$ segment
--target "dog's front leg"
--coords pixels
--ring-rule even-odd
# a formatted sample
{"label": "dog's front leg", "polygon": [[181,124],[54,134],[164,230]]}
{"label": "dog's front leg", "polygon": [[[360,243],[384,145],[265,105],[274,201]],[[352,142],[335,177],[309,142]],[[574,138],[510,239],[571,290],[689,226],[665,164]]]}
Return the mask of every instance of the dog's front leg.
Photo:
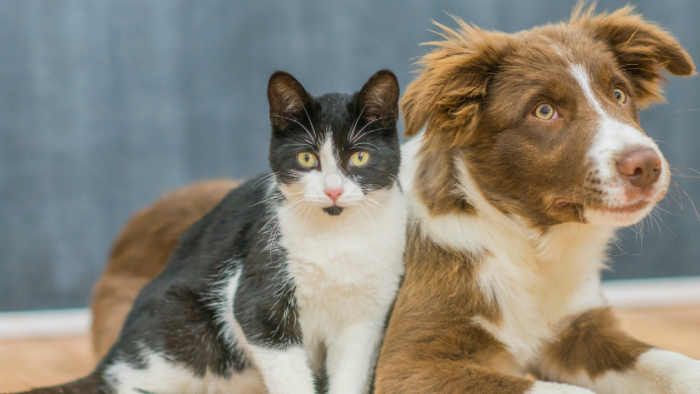
{"label": "dog's front leg", "polygon": [[601,308],[588,311],[574,318],[561,333],[556,341],[546,349],[540,364],[536,368],[543,378],[589,388],[600,394],[612,393],[657,394],[700,394],[700,362],[677,353],[653,348],[628,336],[617,328],[616,320],[609,308]]}

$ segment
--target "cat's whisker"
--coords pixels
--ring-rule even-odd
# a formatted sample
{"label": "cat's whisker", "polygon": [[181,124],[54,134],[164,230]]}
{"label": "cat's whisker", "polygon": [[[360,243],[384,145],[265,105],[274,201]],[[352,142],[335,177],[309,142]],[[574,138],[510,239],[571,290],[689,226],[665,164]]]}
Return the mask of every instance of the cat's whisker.
{"label": "cat's whisker", "polygon": [[316,139],[317,135],[315,131],[313,123],[308,113],[308,112],[305,107],[303,107],[304,111],[311,126],[313,131],[313,136],[315,136],[311,139]]}
{"label": "cat's whisker", "polygon": [[[365,128],[369,126],[371,124],[380,120],[390,117],[391,116],[383,116],[385,117],[380,117],[369,122],[358,131],[357,135],[360,136]],[[356,141],[352,141],[353,143]]]}
{"label": "cat's whisker", "polygon": [[274,172],[270,172],[272,173],[267,174],[257,181],[250,187],[249,192],[251,191],[262,184],[267,180],[278,175],[278,173]]}
{"label": "cat's whisker", "polygon": [[384,128],[374,129],[363,133],[359,135],[357,139],[354,141],[356,142],[360,140],[373,132],[390,129],[391,128]]}
{"label": "cat's whisker", "polygon": [[[296,120],[291,118],[286,117],[279,115],[274,115],[274,116],[289,120],[294,122],[303,128],[303,129],[307,134],[310,139],[306,141],[310,144],[312,144],[315,139],[315,130],[313,136],[311,133],[303,124]],[[313,124],[311,124],[312,130],[313,128]],[[307,112],[307,116],[308,118],[308,114]]]}
{"label": "cat's whisker", "polygon": [[353,124],[350,133],[348,137],[348,140],[351,141],[353,140],[354,132],[356,131],[356,127],[366,107],[366,104],[362,109],[360,113]]}
{"label": "cat's whisker", "polygon": [[366,197],[366,201],[367,201],[376,205],[380,207],[386,211],[388,212],[388,209],[383,205],[377,201],[372,198],[368,197]]}
{"label": "cat's whisker", "polygon": [[[388,210],[384,209],[387,211],[385,212],[379,211],[375,205],[369,204],[367,206],[373,209],[374,209],[375,212],[383,218],[381,219],[386,219],[386,212],[388,212]],[[382,208],[384,208],[383,206],[379,205]]]}

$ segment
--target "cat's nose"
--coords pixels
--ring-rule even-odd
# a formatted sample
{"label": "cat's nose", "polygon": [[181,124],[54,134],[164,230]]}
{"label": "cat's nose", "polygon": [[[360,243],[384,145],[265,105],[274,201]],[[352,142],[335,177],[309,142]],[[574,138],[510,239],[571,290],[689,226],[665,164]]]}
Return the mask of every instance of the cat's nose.
{"label": "cat's nose", "polygon": [[325,182],[325,188],[324,190],[325,194],[329,196],[332,200],[334,204],[343,192],[343,182],[341,176],[338,174],[331,174],[326,177]]}
{"label": "cat's nose", "polygon": [[326,195],[327,195],[331,198],[334,203],[336,202],[343,192],[343,189],[330,189],[326,188],[324,191]]}

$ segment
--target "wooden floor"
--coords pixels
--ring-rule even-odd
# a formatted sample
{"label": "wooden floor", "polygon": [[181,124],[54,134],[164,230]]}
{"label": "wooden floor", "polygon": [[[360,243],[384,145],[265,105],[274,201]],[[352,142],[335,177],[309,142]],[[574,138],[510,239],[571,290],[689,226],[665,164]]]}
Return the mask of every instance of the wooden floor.
{"label": "wooden floor", "polygon": [[[94,364],[88,337],[56,338],[0,341],[0,392],[26,390],[32,387],[57,384],[85,375],[93,368]],[[622,310],[617,312],[624,330],[636,338],[660,348],[679,352],[694,358],[700,359],[700,306],[656,309],[634,310]]]}

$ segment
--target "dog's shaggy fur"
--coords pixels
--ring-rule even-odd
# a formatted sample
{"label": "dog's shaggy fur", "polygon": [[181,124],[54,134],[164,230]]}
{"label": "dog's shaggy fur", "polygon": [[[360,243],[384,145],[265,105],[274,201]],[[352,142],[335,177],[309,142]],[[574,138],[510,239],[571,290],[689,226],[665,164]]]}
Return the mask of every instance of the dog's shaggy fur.
{"label": "dog's shaggy fur", "polygon": [[168,193],[148,207],[137,213],[129,220],[115,241],[103,274],[95,286],[91,308],[93,319],[91,331],[92,337],[93,351],[97,359],[101,359],[116,341],[129,311],[140,290],[163,270],[179,243],[179,239],[183,232],[220,202],[224,196],[241,183],[233,180],[214,180],[196,183]]}
{"label": "dog's shaggy fur", "polygon": [[[405,145],[402,183],[409,192],[410,219],[406,257],[407,272],[390,321],[378,364],[376,393],[591,393],[582,386],[600,393],[700,393],[700,363],[679,354],[653,349],[617,330],[615,320],[600,293],[600,275],[615,228],[639,222],[664,195],[670,180],[669,167],[653,140],[642,132],[637,110],[661,99],[662,70],[681,77],[695,73],[692,60],[671,35],[626,7],[608,15],[578,8],[569,22],[543,26],[515,34],[483,31],[459,21],[460,31],[442,26],[444,40],[431,43],[435,48],[422,58],[419,76],[409,86],[402,101],[407,137],[415,137]],[[527,373],[549,382],[525,379]],[[540,116],[541,105],[551,117]]]}

